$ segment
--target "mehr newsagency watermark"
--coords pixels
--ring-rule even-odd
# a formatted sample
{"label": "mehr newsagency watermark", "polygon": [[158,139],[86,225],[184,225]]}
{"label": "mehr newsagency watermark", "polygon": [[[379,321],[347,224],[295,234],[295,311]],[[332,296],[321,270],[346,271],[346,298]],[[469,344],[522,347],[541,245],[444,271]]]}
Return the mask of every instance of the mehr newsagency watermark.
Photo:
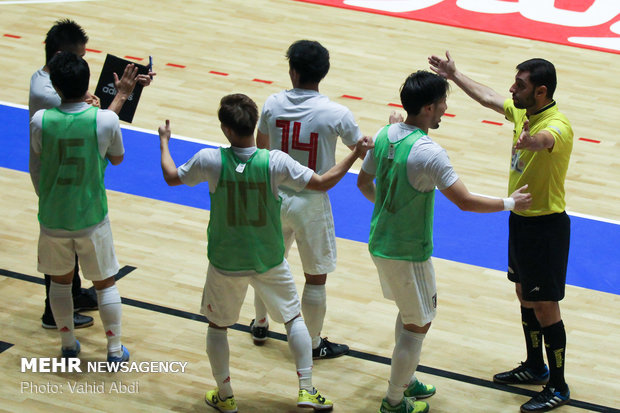
{"label": "mehr newsagency watermark", "polygon": [[[21,373],[28,373],[148,373],[184,373],[188,363],[184,361],[165,361],[117,362],[95,361],[83,362],[78,358],[59,359],[47,357],[43,358],[21,358]],[[20,393],[41,394],[101,394],[106,393],[129,394],[135,394],[140,392],[140,381],[130,381],[114,380],[109,382],[105,381],[84,381],[70,380],[63,383],[20,381]]]}

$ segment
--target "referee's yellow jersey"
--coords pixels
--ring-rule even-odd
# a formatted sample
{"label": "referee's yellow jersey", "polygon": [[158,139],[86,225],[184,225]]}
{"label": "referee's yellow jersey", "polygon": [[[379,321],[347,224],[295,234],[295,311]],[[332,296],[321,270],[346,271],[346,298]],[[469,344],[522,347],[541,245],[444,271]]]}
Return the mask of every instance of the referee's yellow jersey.
{"label": "referee's yellow jersey", "polygon": [[531,136],[542,130],[550,132],[556,140],[553,148],[534,152],[527,150],[516,150],[514,146],[522,131],[524,122],[528,119],[525,109],[517,109],[509,97],[504,103],[504,111],[506,119],[514,123],[512,155],[510,169],[508,193],[511,194],[517,189],[528,183],[527,192],[532,193],[532,204],[530,209],[516,213],[523,216],[539,216],[563,212],[566,206],[564,184],[573,144],[573,133],[569,120],[559,111],[555,101],[533,115],[529,116],[529,126]]}

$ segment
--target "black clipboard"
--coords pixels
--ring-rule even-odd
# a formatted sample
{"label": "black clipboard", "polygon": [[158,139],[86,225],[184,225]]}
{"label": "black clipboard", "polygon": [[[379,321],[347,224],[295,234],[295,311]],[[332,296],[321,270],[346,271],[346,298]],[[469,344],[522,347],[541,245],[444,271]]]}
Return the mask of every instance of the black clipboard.
{"label": "black clipboard", "polygon": [[[148,74],[148,70],[147,66],[141,65],[136,63],[113,55],[107,54],[95,91],[95,95],[100,98],[101,109],[107,109],[113,100],[117,92],[114,85],[114,78],[113,73],[115,73],[121,78],[127,65],[133,63],[138,69],[138,74]],[[119,119],[129,123],[131,123],[137,108],[143,87],[140,83],[136,83],[135,87],[132,93],[125,102],[119,114]]]}

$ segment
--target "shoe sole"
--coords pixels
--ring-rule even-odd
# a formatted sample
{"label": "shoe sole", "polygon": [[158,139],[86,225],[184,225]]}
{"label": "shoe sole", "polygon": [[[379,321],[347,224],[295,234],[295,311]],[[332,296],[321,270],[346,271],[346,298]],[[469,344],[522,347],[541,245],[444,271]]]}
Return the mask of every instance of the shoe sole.
{"label": "shoe sole", "polygon": [[404,395],[404,397],[406,397],[413,398],[417,400],[424,399],[428,398],[432,396],[437,392],[435,390],[433,393],[427,394],[411,396]]}
{"label": "shoe sole", "polygon": [[267,338],[258,338],[258,339],[253,337],[253,341],[254,345],[259,346],[260,346],[264,345],[267,340]]}
{"label": "shoe sole", "polygon": [[521,406],[520,411],[522,413],[543,412],[546,411],[555,410],[555,409],[564,405],[570,402],[571,399],[569,397],[569,399],[557,404],[550,408],[546,408],[545,410],[524,410]]}
{"label": "shoe sole", "polygon": [[317,405],[313,403],[309,402],[298,402],[296,407],[305,408],[312,408],[315,410],[325,411],[329,411],[333,409],[333,405],[329,406],[321,405]]}

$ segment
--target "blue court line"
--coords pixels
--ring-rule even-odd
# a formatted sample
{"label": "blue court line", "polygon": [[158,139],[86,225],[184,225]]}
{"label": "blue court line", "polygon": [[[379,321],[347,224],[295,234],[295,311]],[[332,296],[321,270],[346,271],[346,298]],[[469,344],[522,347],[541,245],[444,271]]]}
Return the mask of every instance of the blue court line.
{"label": "blue court line", "polygon": [[[498,270],[505,271],[507,259],[507,227],[508,213],[480,214],[460,211],[437,190],[434,230],[435,257]],[[124,162],[118,166],[109,166],[106,173],[107,189],[208,210],[210,206],[208,184],[201,184],[196,187],[168,187],[163,179],[160,167],[159,142],[155,135],[124,128],[123,134],[126,151]],[[571,241],[567,282],[572,285],[620,295],[620,255],[616,252],[620,241],[620,225],[571,216]],[[357,175],[349,173],[338,185],[329,192],[332,204],[337,237],[363,242],[367,242],[372,208],[372,204],[363,197],[356,187]],[[3,150],[0,156],[0,167],[28,172],[28,110],[0,104],[0,123],[5,131],[0,138]],[[209,145],[173,139],[170,145],[172,155],[178,165],[183,163],[199,150]]]}

